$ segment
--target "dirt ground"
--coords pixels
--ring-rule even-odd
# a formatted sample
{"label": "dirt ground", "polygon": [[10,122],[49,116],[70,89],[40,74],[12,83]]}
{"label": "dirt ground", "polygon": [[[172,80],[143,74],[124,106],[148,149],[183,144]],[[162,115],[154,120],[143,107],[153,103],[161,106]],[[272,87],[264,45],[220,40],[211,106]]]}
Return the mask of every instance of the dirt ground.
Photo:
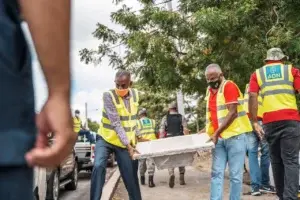
{"label": "dirt ground", "polygon": [[[186,179],[187,185],[183,186],[179,185],[177,180],[175,187],[171,190],[168,186],[168,174],[167,170],[162,170],[156,171],[155,180],[156,188],[148,188],[148,186],[141,186],[141,192],[144,200],[205,200],[209,200],[210,190],[210,176],[211,160],[210,153],[203,153],[195,160],[194,167],[187,167],[186,174]],[[116,190],[113,200],[129,200],[128,195],[123,182],[121,180]],[[250,195],[243,195],[242,200],[275,200],[277,199],[276,195],[264,194],[258,197],[254,197]],[[225,177],[224,190],[224,200],[229,199],[229,180],[228,173]],[[250,181],[249,175],[246,172],[244,175],[244,182],[243,193],[246,193],[250,191],[249,185]],[[176,178],[178,178],[178,174]]]}

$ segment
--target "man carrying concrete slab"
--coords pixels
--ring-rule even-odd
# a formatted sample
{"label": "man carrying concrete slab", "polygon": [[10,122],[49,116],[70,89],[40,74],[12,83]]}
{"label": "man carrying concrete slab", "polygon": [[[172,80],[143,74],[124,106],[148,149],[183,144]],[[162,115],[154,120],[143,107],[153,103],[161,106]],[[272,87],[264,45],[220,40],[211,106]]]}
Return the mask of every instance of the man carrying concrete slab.
{"label": "man carrying concrete slab", "polygon": [[115,88],[108,91],[103,94],[103,104],[102,117],[98,133],[95,149],[95,160],[91,180],[90,200],[97,200],[101,199],[103,186],[104,187],[105,182],[107,161],[111,152],[113,152],[116,156],[116,158],[120,172],[122,178],[126,187],[128,194],[130,200],[142,200],[138,179],[137,170],[138,172],[138,161],[132,159],[134,154],[137,153],[134,148],[136,144],[136,134],[137,118],[139,102],[138,90],[131,88],[132,83],[131,78],[131,74],[127,71],[121,70],[116,73],[115,80]]}
{"label": "man carrying concrete slab", "polygon": [[[160,138],[181,136],[187,134],[188,134],[187,123],[185,119],[182,115],[178,113],[177,108],[177,104],[178,103],[174,102],[169,105],[169,111],[167,115],[163,117],[160,127]],[[169,176],[170,174],[169,183],[169,188],[173,188],[175,184],[175,181],[174,168],[169,168]],[[185,185],[184,175],[185,173],[185,167],[183,166],[179,167],[180,179],[180,185]],[[165,132],[167,133],[165,136]]]}
{"label": "man carrying concrete slab", "polygon": [[243,96],[237,85],[233,82],[225,79],[219,64],[210,64],[206,69],[205,74],[207,82],[209,86],[207,89],[205,101],[207,101],[206,112],[206,132],[211,138],[215,145],[213,152],[213,158],[211,178],[211,189],[210,200],[219,200],[223,198],[223,185],[226,166],[228,164],[229,168],[230,184],[230,200],[240,200],[241,198],[243,175],[243,169],[246,151],[246,138],[245,133],[248,133],[252,132],[252,127],[249,119],[243,107]]}

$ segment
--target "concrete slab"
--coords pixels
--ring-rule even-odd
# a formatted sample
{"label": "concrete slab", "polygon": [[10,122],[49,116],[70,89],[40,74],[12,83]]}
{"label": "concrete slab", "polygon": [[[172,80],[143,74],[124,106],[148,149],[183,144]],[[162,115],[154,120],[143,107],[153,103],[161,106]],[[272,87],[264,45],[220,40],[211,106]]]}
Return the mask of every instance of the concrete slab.
{"label": "concrete slab", "polygon": [[210,151],[215,145],[211,142],[206,142],[211,138],[206,134],[195,134],[183,136],[173,137],[145,142],[138,143],[136,148],[140,154],[135,156],[136,159],[153,158],[155,164],[158,169],[166,169],[172,167],[187,166],[191,166],[194,160],[194,156],[197,152],[206,151]]}

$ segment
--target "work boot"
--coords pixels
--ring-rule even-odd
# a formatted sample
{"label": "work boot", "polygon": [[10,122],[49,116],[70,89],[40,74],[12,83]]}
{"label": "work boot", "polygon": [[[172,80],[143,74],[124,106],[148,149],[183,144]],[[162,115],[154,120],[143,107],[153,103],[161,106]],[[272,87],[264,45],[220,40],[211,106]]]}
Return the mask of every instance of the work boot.
{"label": "work boot", "polygon": [[155,187],[155,185],[153,179],[154,178],[153,175],[150,175],[149,178],[148,183],[149,181],[149,187],[151,188]]}
{"label": "work boot", "polygon": [[184,174],[180,174],[180,185],[185,185],[186,184],[184,178]]}
{"label": "work boot", "polygon": [[145,185],[145,176],[142,176],[140,177],[141,185]]}
{"label": "work boot", "polygon": [[172,188],[174,187],[175,183],[175,176],[173,175],[171,175],[169,179],[169,187]]}

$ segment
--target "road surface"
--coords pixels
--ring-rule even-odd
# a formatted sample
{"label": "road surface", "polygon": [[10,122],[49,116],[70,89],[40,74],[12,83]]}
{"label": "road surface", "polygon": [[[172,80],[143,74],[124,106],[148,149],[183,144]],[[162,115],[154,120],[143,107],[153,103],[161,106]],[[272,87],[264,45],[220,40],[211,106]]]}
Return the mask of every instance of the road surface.
{"label": "road surface", "polygon": [[[78,186],[76,190],[74,191],[69,191],[62,189],[60,191],[60,200],[89,200],[90,194],[90,183],[91,173],[90,173],[83,171],[79,173],[79,177]],[[106,182],[108,180],[116,168],[107,168],[106,178]]]}
{"label": "road surface", "polygon": [[[199,159],[199,162],[194,165],[194,167],[187,167],[186,170],[186,177],[185,175],[187,185],[183,186],[179,185],[179,173],[177,168],[175,172],[176,183],[173,189],[169,188],[168,183],[168,170],[156,170],[154,179],[156,186],[155,188],[150,188],[147,186],[141,186],[141,191],[143,200],[151,200],[155,199],[160,200],[206,200],[210,198],[210,188],[211,160],[210,156]],[[124,186],[124,183],[121,181],[119,185],[113,198],[113,200],[129,200],[128,195]],[[253,197],[249,195],[243,195],[241,200],[273,200],[277,199],[275,195],[269,195],[265,194],[258,197]],[[224,190],[224,200],[229,199],[229,183],[228,172],[225,177]],[[250,187],[246,183],[243,187],[243,192],[250,192]]]}

